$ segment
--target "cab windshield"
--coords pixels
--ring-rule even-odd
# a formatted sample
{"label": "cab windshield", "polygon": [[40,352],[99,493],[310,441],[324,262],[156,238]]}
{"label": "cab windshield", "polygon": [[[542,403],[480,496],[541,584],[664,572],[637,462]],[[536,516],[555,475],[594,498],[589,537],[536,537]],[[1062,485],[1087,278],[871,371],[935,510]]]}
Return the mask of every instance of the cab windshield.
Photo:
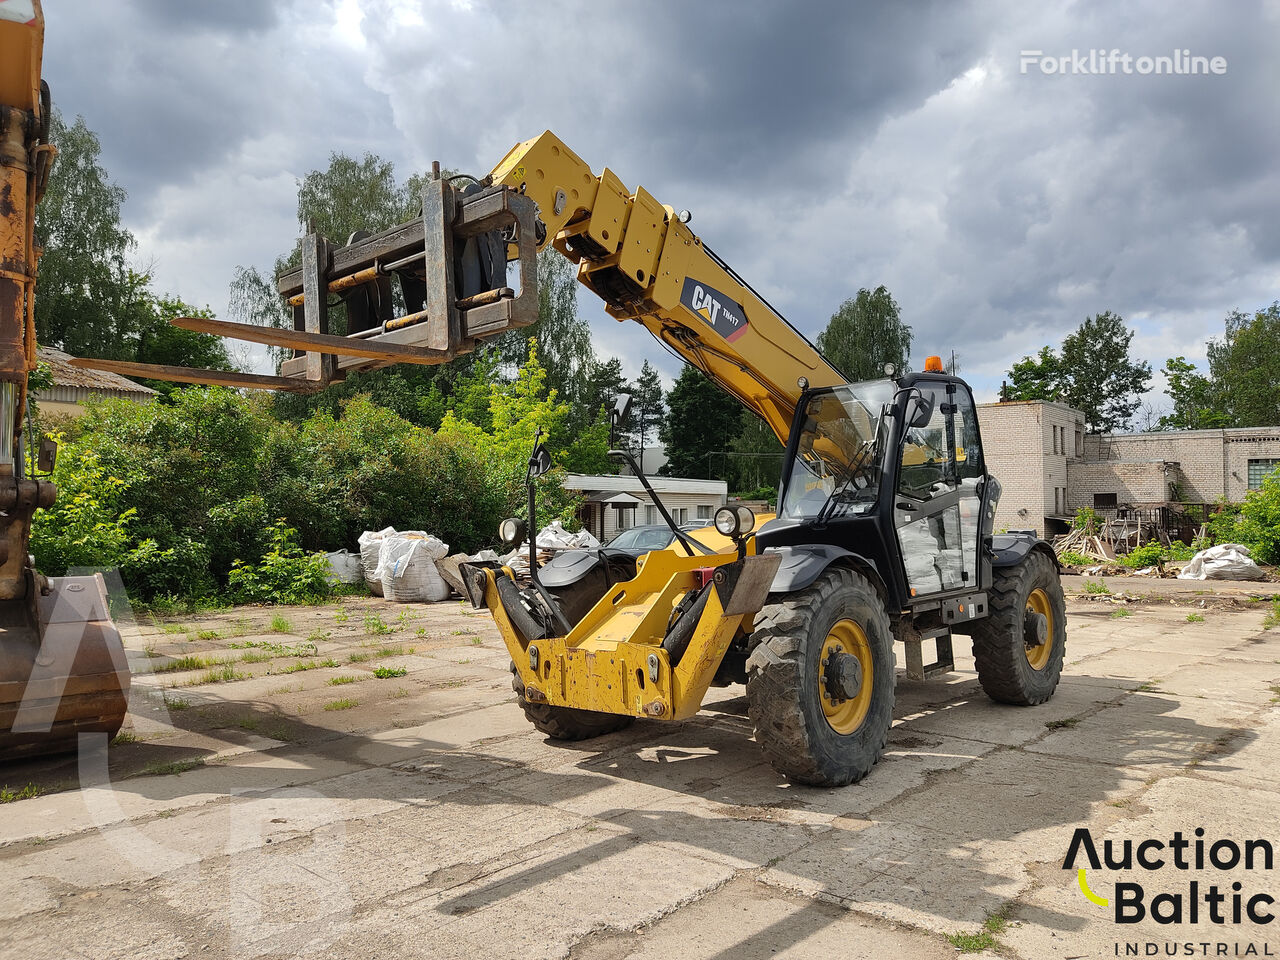
{"label": "cab windshield", "polygon": [[877,501],[887,432],[884,415],[893,400],[896,385],[891,380],[870,381],[818,391],[810,395],[801,422],[801,430],[795,457],[786,476],[779,508],[779,516],[794,518],[830,518],[869,512]]}

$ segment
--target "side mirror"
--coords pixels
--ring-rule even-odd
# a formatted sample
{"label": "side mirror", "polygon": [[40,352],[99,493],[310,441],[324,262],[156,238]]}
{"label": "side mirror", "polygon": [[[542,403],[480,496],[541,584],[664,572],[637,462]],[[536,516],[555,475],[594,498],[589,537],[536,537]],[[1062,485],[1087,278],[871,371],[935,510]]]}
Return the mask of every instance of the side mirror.
{"label": "side mirror", "polygon": [[622,422],[626,420],[631,408],[633,400],[632,396],[628,394],[619,394],[615,399],[614,406],[610,413],[612,423],[615,427],[620,426]]}
{"label": "side mirror", "polygon": [[37,458],[37,469],[44,473],[53,473],[56,465],[58,450],[58,442],[51,437],[43,435],[39,444]]}
{"label": "side mirror", "polygon": [[535,479],[549,472],[552,466],[551,453],[540,443],[533,452],[530,458],[528,468],[528,479]]}
{"label": "side mirror", "polygon": [[905,421],[908,428],[917,429],[927,427],[931,421],[935,403],[933,398],[922,393],[915,393],[907,400]]}

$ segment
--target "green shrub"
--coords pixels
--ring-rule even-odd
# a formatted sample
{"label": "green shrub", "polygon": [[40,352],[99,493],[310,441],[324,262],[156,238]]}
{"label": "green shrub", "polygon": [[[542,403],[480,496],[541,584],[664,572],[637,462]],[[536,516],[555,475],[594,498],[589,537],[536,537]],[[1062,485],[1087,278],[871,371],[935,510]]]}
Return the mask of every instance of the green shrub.
{"label": "green shrub", "polygon": [[1143,568],[1153,566],[1162,563],[1167,557],[1164,547],[1157,541],[1151,541],[1134,549],[1124,556],[1119,558],[1119,562],[1125,566],[1132,568]]}
{"label": "green shrub", "polygon": [[47,575],[59,576],[76,567],[110,567],[119,565],[128,552],[131,526],[136,518],[136,509],[126,506],[126,493],[136,476],[130,473],[112,475],[96,453],[72,447],[60,452],[53,478],[60,491],[53,508],[37,511],[34,516],[30,544],[39,569]]}
{"label": "green shrub", "polygon": [[1236,539],[1248,547],[1255,562],[1266,564],[1280,564],[1280,468],[1264,478],[1260,489],[1249,492],[1240,506],[1240,511],[1235,526]]}
{"label": "green shrub", "polygon": [[145,597],[172,595],[193,597],[209,595],[217,588],[210,574],[209,550],[204,544],[184,537],[176,537],[172,546],[163,549],[154,539],[148,537],[128,552],[121,563],[121,574],[127,588]]}
{"label": "green shrub", "polygon": [[323,554],[307,554],[295,543],[296,531],[279,522],[270,529],[271,546],[258,562],[252,564],[237,560],[228,574],[228,590],[234,601],[240,603],[253,602],[290,604],[319,602],[329,596],[331,588],[327,579],[328,563]]}
{"label": "green shrub", "polygon": [[[362,530],[388,527],[430,530],[457,551],[470,552],[495,544],[497,523],[525,511],[524,473],[535,428],[546,429],[557,468],[538,479],[540,523],[559,518],[573,530],[581,498],[563,488],[563,468],[599,465],[608,439],[601,425],[571,428],[571,409],[546,387],[546,375],[533,349],[514,382],[477,377],[437,432],[417,425],[362,395],[345,399],[296,422],[274,418],[270,400],[218,388],[175,389],[164,403],[143,405],[121,400],[91,401],[61,450],[54,478],[61,491],[54,508],[36,514],[31,547],[43,572],[59,576],[72,567],[120,567],[133,603],[174,605],[222,594],[233,600],[281,602],[330,596],[321,562],[307,553],[353,545]],[[281,540],[281,527],[297,533]]]}
{"label": "green shrub", "polygon": [[1097,533],[1101,527],[1102,521],[1096,512],[1091,508],[1086,507],[1078,510],[1072,524],[1073,528],[1085,530],[1089,534]]}
{"label": "green shrub", "polygon": [[1063,551],[1058,555],[1061,563],[1072,566],[1085,566],[1096,565],[1097,561],[1082,554],[1070,551]]}

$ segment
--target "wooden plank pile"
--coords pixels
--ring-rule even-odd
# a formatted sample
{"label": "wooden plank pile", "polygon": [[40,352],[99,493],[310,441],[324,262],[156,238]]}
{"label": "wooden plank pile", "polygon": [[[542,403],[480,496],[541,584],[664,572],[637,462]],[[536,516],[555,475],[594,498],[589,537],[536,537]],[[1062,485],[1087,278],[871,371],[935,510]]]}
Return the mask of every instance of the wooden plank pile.
{"label": "wooden plank pile", "polygon": [[1064,553],[1072,553],[1102,562],[1115,563],[1117,556],[1113,543],[1102,536],[1092,532],[1091,528],[1074,528],[1068,533],[1053,539],[1053,547],[1060,556]]}

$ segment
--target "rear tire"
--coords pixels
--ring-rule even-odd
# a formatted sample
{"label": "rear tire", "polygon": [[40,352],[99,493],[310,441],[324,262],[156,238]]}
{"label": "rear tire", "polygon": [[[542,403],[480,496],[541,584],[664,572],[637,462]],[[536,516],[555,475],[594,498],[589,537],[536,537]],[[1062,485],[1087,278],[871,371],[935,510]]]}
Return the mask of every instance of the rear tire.
{"label": "rear tire", "polygon": [[634,717],[531,702],[525,698],[525,686],[515,665],[511,662],[510,669],[513,676],[512,685],[519,704],[528,719],[538,731],[553,739],[569,741],[580,741],[600,736],[623,729],[633,723]]}
{"label": "rear tire", "polygon": [[[836,568],[827,570],[813,585],[794,593],[774,596],[756,617],[752,653],[748,661],[747,698],[756,738],[774,768],[793,781],[816,786],[842,786],[865,778],[884,750],[892,720],[895,675],[890,621],[879,593],[867,579],[850,569]],[[832,658],[847,656],[858,659],[862,679],[855,696],[831,696],[829,685]]]}
{"label": "rear tire", "polygon": [[[1060,678],[1065,652],[1065,601],[1056,565],[1043,551],[1033,550],[1020,564],[993,570],[993,586],[988,595],[990,616],[972,625],[973,651],[980,683],[987,695],[994,701],[1016,705],[1037,705],[1052,697]],[[1028,647],[1025,633],[1028,616],[1036,611],[1047,617],[1047,637],[1043,644]]]}

